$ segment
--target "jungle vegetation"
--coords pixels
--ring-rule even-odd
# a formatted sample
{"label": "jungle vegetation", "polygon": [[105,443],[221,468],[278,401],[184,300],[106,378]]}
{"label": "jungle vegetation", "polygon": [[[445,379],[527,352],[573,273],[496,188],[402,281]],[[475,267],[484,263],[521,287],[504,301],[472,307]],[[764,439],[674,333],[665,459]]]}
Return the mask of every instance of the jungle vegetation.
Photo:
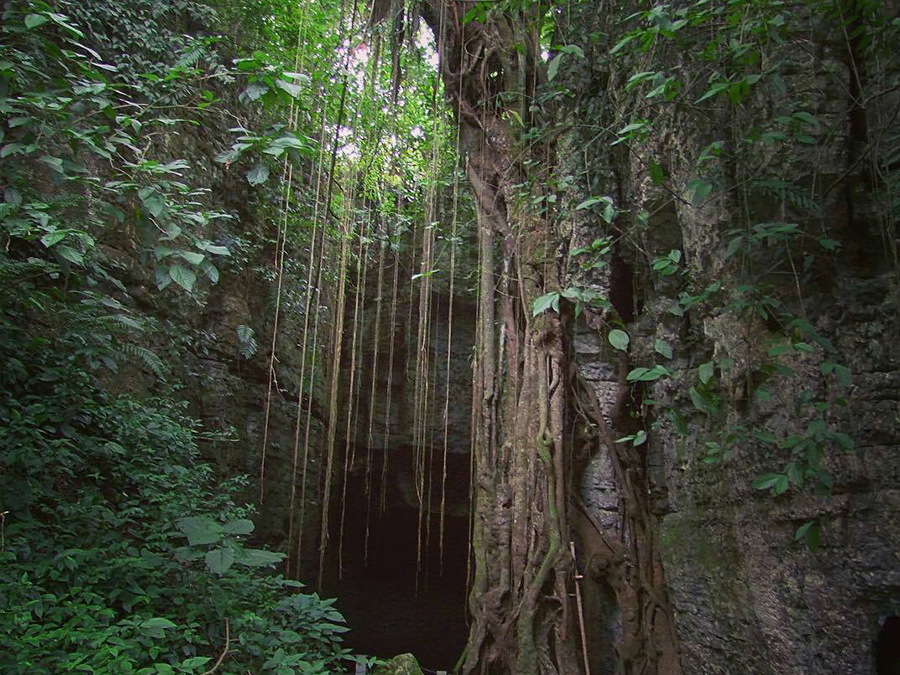
{"label": "jungle vegetation", "polygon": [[[457,666],[459,673],[578,673],[584,662],[569,543],[579,508],[572,437],[611,455],[627,535],[599,543],[624,620],[618,653],[623,673],[677,673],[679,645],[653,525],[642,447],[660,426],[704,429],[704,462],[721,463],[749,439],[771,447],[771,467],[752,484],[758,491],[831,490],[826,454],[853,450],[852,436],[828,421],[853,377],[829,338],[805,319],[800,287],[841,256],[867,256],[856,233],[823,228],[822,205],[836,183],[799,185],[743,158],[759,148],[789,158],[828,142],[835,128],[789,91],[785,45],[806,44],[812,24],[850,63],[850,108],[853,192],[866,194],[867,224],[882,235],[884,264],[897,271],[896,218],[900,209],[900,145],[895,116],[873,122],[869,113],[896,89],[897,11],[874,0],[707,0],[668,3],[511,0],[401,0],[294,2],[283,0],[4,0],[0,30],[0,353],[0,585],[0,669],[5,673],[323,673],[343,671],[361,658],[342,647],[343,618],[318,592],[331,547],[341,546],[352,423],[373,430],[374,399],[393,395],[361,375],[365,321],[373,325],[376,370],[404,339],[405,376],[412,383],[419,550],[443,546],[447,440],[430,438],[430,419],[446,419],[451,397],[435,400],[434,364],[452,356],[431,350],[437,293],[467,295],[477,306],[472,374],[472,472],[468,642]],[[259,436],[238,449],[259,467],[252,475],[222,469],[203,448],[235,442],[233,430],[204,428],[184,400],[186,354],[199,340],[178,318],[204,311],[214,285],[254,275],[266,278],[265,333],[241,324],[231,339],[234,363],[266,362],[265,422]],[[628,257],[647,277],[678,286],[670,316],[729,313],[776,335],[747,390],[725,391],[732,360],[711,355],[678,383],[667,365],[678,345],[657,339],[644,360],[633,360],[632,305],[618,301],[605,278]],[[697,213],[727,201],[741,215],[726,232],[721,261],[745,281],[733,287],[694,275],[681,249],[645,256],[640,235],[657,213],[634,207],[625,191],[569,161],[572,132],[587,133],[664,208]],[[271,547],[253,537],[273,481],[268,420],[279,392],[278,356],[293,344],[299,349],[295,443],[289,450],[290,509],[284,540]],[[823,354],[817,377],[839,394],[825,399],[809,393],[794,434],[743,428],[733,412],[781,382],[799,382],[790,359]],[[573,367],[572,334],[579,321],[601,334],[619,375],[615,400],[602,402]],[[695,156],[664,157],[667,129],[709,126],[713,121],[727,131]],[[669,379],[683,392],[679,405],[659,412],[641,387]],[[387,452],[381,465],[365,457],[372,510],[384,503]],[[814,551],[821,524],[811,519],[795,535]],[[783,205],[779,218],[759,218],[753,205],[763,199]],[[408,331],[399,336],[398,295],[406,293]],[[432,453],[443,454],[443,477],[431,473]],[[454,339],[453,303],[448,304],[446,344]],[[572,223],[592,218],[589,238]],[[766,275],[790,269],[787,283]]]}

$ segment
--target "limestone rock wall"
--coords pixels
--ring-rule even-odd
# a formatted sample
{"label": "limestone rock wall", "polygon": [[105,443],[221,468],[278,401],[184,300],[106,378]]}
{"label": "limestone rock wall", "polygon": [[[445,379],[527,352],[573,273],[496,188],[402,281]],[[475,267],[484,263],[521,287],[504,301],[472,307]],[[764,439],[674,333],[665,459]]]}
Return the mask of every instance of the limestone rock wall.
{"label": "limestone rock wall", "polygon": [[[778,86],[770,82],[739,105],[671,106],[647,101],[647,90],[628,84],[633,75],[666,63],[696,101],[706,89],[710,66],[661,39],[648,54],[610,60],[608,52],[626,30],[597,10],[587,10],[571,24],[568,43],[582,46],[585,59],[571,59],[565,82],[576,98],[573,118],[583,121],[563,136],[560,153],[565,171],[577,178],[572,205],[595,195],[610,195],[619,211],[612,223],[587,208],[565,223],[575,248],[607,235],[614,241],[606,266],[587,268],[573,256],[569,283],[610,296],[631,337],[628,368],[665,366],[667,375],[632,386],[626,412],[615,419],[617,438],[645,428],[649,439],[641,450],[663,565],[686,674],[875,673],[874,645],[883,620],[900,612],[900,453],[900,352],[897,348],[897,263],[893,256],[893,215],[879,205],[890,185],[873,178],[859,155],[885,151],[875,140],[897,104],[893,94],[872,97],[861,112],[851,93],[855,67],[868,73],[870,93],[898,76],[854,54],[829,18],[801,13],[809,32],[764,49],[763,63],[777,64]],[[750,487],[760,474],[783,472],[793,457],[783,439],[810,434],[811,424],[852,437],[854,449],[827,442],[822,465],[831,476],[831,490],[791,483],[782,494]],[[589,319],[576,327],[576,364],[610,410],[620,383],[615,353],[605,336],[613,324]],[[593,448],[580,477],[583,497],[595,519],[611,536],[622,536],[621,500],[606,450]],[[745,140],[779,116],[800,109],[819,121],[811,141],[782,146]],[[812,234],[789,243],[786,257],[776,240],[729,255],[729,245],[739,234],[749,238],[756,223],[800,223]],[[596,640],[619,639],[622,628],[602,574],[592,579],[596,599],[587,607]],[[750,286],[763,287],[782,304],[764,315],[746,303]],[[616,144],[616,132],[636,117],[653,121],[649,133]],[[813,204],[767,189],[761,180],[779,180],[804,187]],[[819,549],[812,553],[794,533],[810,520],[821,524]],[[599,646],[592,658],[592,672],[616,673],[608,647]],[[680,253],[677,274],[663,275],[653,264],[673,251]],[[689,183],[700,176],[713,183],[709,198],[696,199]],[[850,384],[822,375],[833,361],[849,368]],[[783,353],[776,345],[803,342],[813,332],[826,341]],[[696,161],[713,143],[722,143],[724,160]],[[816,244],[817,237],[840,242],[836,256]],[[711,377],[703,383],[700,365],[711,364]],[[660,166],[662,180],[651,177],[650,163]]]}

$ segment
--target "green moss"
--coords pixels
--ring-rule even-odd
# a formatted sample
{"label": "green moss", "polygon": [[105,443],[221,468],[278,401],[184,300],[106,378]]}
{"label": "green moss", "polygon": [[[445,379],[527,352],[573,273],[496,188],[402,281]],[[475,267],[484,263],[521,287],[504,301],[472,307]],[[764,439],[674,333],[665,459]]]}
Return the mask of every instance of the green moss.
{"label": "green moss", "polygon": [[374,672],[374,675],[424,675],[415,658],[412,654],[407,653],[399,655],[390,660]]}

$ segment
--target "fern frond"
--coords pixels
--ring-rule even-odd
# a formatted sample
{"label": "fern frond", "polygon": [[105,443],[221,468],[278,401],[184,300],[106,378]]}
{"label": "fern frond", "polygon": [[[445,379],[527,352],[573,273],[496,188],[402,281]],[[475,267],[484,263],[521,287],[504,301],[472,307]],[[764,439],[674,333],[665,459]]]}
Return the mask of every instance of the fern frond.
{"label": "fern frond", "polygon": [[119,346],[119,351],[124,355],[135,361],[139,361],[151,371],[155,376],[162,378],[165,373],[165,363],[152,351],[144,347],[130,343],[124,343]]}

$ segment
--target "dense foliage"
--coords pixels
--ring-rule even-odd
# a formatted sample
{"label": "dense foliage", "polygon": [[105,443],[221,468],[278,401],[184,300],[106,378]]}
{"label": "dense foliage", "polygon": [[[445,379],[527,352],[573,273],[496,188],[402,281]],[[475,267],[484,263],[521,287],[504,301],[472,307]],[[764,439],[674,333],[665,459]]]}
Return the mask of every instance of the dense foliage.
{"label": "dense foliage", "polygon": [[[147,673],[332,672],[348,654],[340,647],[343,619],[328,600],[298,592],[300,585],[273,573],[284,555],[248,546],[254,510],[235,501],[248,482],[242,476],[221,477],[199,456],[198,440],[211,440],[178,402],[178,382],[148,343],[172,350],[177,343],[139,309],[125,284],[135,280],[120,251],[130,251],[150,269],[158,291],[180,289],[192,303],[202,298],[201,277],[214,284],[231,252],[215,223],[232,215],[214,207],[197,167],[173,154],[171,131],[199,126],[236,80],[246,87],[249,69],[233,69],[227,46],[216,47],[221,20],[213,7],[199,2],[49,3],[4,2],[0,32],[0,241],[0,354],[2,389],[0,400],[0,669],[5,673]],[[306,141],[250,110],[244,115],[262,125],[260,134],[298,160]],[[271,82],[280,94],[268,101],[273,109],[291,102],[299,93],[290,76],[267,62],[248,76]],[[140,382],[153,382],[150,394],[110,393],[141,390]]]}
{"label": "dense foliage", "polygon": [[[299,584],[274,575],[270,568],[282,555],[244,546],[253,529],[250,509],[237,506],[232,498],[243,479],[219,482],[197,453],[196,423],[184,415],[183,407],[162,397],[142,400],[126,395],[113,397],[103,390],[91,365],[107,357],[111,344],[110,325],[91,316],[92,305],[72,306],[56,293],[3,298],[0,353],[2,358],[0,509],[5,519],[0,569],[0,668],[6,673],[92,672],[97,673],[185,673],[205,671],[227,647],[230,655],[220,672],[330,672],[344,654],[339,647],[342,619],[328,601],[295,592]],[[55,316],[52,339],[33,337],[20,321],[38,302]]]}

